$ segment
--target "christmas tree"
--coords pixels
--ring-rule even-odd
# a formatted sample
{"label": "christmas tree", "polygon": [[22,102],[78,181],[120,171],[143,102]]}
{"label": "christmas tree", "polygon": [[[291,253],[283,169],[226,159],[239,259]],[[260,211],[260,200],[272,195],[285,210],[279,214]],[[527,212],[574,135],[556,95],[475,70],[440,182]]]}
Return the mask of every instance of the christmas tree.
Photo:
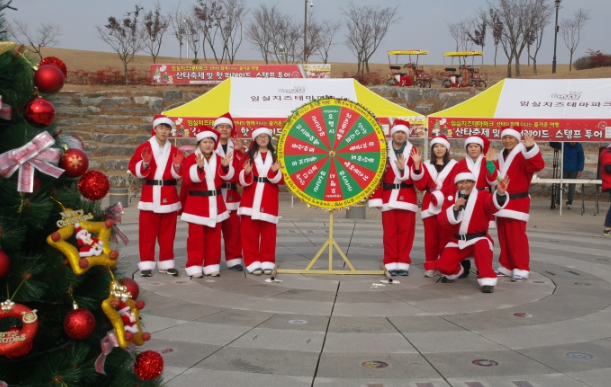
{"label": "christmas tree", "polygon": [[[66,69],[61,59],[50,57],[37,64],[28,58],[22,47],[13,42],[0,41],[0,94],[2,101],[0,114],[0,271],[0,307],[0,385],[19,386],[155,386],[161,384],[160,375],[164,366],[161,355],[153,351],[138,352],[137,347],[150,338],[150,334],[143,332],[138,311],[144,307],[144,301],[137,301],[138,286],[133,280],[124,278],[116,271],[120,255],[109,240],[116,233],[121,209],[116,206],[102,210],[98,201],[108,193],[109,185],[106,175],[95,171],[86,172],[88,163],[81,139],[59,132],[56,128],[55,110],[48,98],[63,86]],[[0,17],[3,8],[0,2]]]}

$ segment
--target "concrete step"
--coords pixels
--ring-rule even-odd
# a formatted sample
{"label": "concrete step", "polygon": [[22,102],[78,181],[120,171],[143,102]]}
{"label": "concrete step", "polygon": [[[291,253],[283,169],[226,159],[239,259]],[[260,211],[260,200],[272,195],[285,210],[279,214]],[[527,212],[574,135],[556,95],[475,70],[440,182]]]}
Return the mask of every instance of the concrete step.
{"label": "concrete step", "polygon": [[85,141],[85,151],[88,155],[95,156],[114,156],[131,157],[134,153],[138,145],[139,144],[129,145],[110,145],[99,143],[92,141]]}

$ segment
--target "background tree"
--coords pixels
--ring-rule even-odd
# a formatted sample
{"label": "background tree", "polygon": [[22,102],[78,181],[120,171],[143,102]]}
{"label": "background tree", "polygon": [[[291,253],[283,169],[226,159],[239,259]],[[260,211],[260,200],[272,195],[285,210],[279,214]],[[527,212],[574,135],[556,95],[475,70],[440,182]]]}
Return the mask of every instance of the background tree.
{"label": "background tree", "polygon": [[326,19],[321,22],[322,28],[320,32],[320,44],[317,50],[318,55],[325,64],[328,63],[329,54],[330,48],[338,43],[334,43],[334,38],[337,33],[343,24],[339,20]]}
{"label": "background tree", "polygon": [[184,32],[184,37],[186,41],[188,49],[190,49],[193,53],[194,60],[197,60],[197,56],[200,49],[200,32],[202,29],[201,25],[201,21],[195,15],[194,9],[193,12],[181,14],[180,19],[182,23],[183,28]]}
{"label": "background tree", "polygon": [[[231,64],[234,62],[238,50],[243,40],[243,26],[244,20],[248,12],[243,0],[198,0],[199,6],[194,6],[194,14],[200,21],[201,28],[204,36],[204,41],[208,43],[215,57],[216,62],[220,64],[227,58]],[[215,42],[218,35],[219,43]],[[218,52],[221,53],[219,58]]]}
{"label": "background tree", "polygon": [[583,27],[590,18],[589,12],[581,8],[576,11],[571,19],[565,19],[560,22],[560,33],[570,53],[570,65],[569,70],[572,71],[573,55],[580,41],[581,31]]}
{"label": "background tree", "polygon": [[141,50],[143,43],[142,33],[139,28],[139,17],[143,7],[136,5],[133,12],[128,12],[123,19],[119,20],[112,16],[108,18],[108,24],[103,27],[96,26],[98,33],[98,37],[110,46],[118,55],[124,66],[125,82],[128,85],[128,64],[133,60],[136,53]]}
{"label": "background tree", "polygon": [[[180,0],[177,6],[176,11],[167,15],[169,21],[172,28],[173,33],[179,43],[179,56],[182,60],[182,48],[184,44],[185,38],[185,30],[182,21],[180,9]],[[204,51],[204,59],[205,57],[205,49]]]}
{"label": "background tree", "polygon": [[[468,37],[471,42],[477,46],[481,46],[481,50],[483,53],[486,40],[486,32],[487,24],[485,18],[479,18],[476,16],[471,22],[472,33],[470,29],[466,31]],[[482,66],[484,63],[484,56],[482,56]]]}
{"label": "background tree", "polygon": [[[263,60],[268,64],[270,60],[285,63],[294,62],[302,52],[298,45],[299,37],[303,38],[303,26],[293,21],[292,17],[279,11],[278,5],[269,6],[266,4],[261,4],[252,11],[253,16],[252,20],[246,27],[246,39],[252,44],[256,46],[261,54]],[[301,33],[299,30],[301,26]]]}
{"label": "background tree", "polygon": [[[455,23],[446,22],[449,34],[455,42],[455,51],[468,50],[470,41],[469,38],[469,31],[467,26],[467,22],[463,21]],[[454,57],[451,57],[451,63],[453,64]]]}
{"label": "background tree", "polygon": [[156,59],[159,53],[163,40],[165,34],[170,26],[170,22],[167,16],[161,14],[161,5],[158,1],[155,3],[154,10],[149,11],[144,14],[143,27],[142,34],[143,32],[143,49],[151,55],[153,59],[153,63],[156,63]]}
{"label": "background tree", "polygon": [[[527,53],[529,58],[533,60],[533,68],[534,74],[537,74],[537,62],[536,58],[541,46],[543,39],[545,27],[549,24],[553,12],[553,8],[549,6],[549,8],[536,15],[532,27],[529,32],[526,36],[526,40],[528,45]],[[531,55],[531,47],[534,47],[534,51]]]}
{"label": "background tree", "polygon": [[27,49],[36,54],[42,59],[44,59],[40,48],[57,45],[60,43],[58,38],[62,33],[62,29],[60,25],[51,23],[41,23],[34,33],[32,32],[26,22],[17,20],[13,20],[13,22],[7,26],[8,33],[18,42],[25,45]]}
{"label": "background tree", "polygon": [[484,12],[479,13],[482,18],[487,21],[487,25],[490,26],[490,30],[495,48],[494,59],[494,66],[497,67],[497,61],[498,47],[501,41],[502,37],[503,28],[503,24],[498,15],[494,10],[495,9],[490,8],[488,17]]}

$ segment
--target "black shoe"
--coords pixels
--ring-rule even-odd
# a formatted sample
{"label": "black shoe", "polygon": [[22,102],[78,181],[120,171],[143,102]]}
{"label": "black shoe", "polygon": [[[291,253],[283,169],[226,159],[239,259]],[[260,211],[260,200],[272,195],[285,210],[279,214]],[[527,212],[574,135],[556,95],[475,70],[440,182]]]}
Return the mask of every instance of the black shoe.
{"label": "black shoe", "polygon": [[401,276],[409,276],[409,274],[408,270],[398,270],[398,275]]}
{"label": "black shoe", "polygon": [[448,277],[443,276],[441,279],[441,282],[444,283],[452,283],[455,281],[447,278]]}
{"label": "black shoe", "polygon": [[389,270],[388,272],[390,276],[398,276],[399,274],[397,270]]}
{"label": "black shoe", "polygon": [[174,268],[170,268],[172,269],[163,270],[159,270],[160,273],[163,273],[171,275],[177,277],[179,276],[179,272]]}
{"label": "black shoe", "polygon": [[460,275],[459,278],[464,278],[468,277],[470,272],[471,264],[470,260],[464,260],[460,262],[460,263],[463,268],[463,274]]}
{"label": "black shoe", "polygon": [[564,204],[567,206],[571,206],[573,204],[572,201],[568,201]]}
{"label": "black shoe", "polygon": [[152,271],[150,270],[142,270],[140,273],[141,276],[144,277],[152,277]]}
{"label": "black shoe", "polygon": [[483,286],[482,287],[482,293],[493,293],[494,287],[495,286],[485,285]]}
{"label": "black shoe", "polygon": [[231,269],[235,271],[239,272],[243,271],[243,266],[241,264],[237,264],[233,266],[229,269]]}

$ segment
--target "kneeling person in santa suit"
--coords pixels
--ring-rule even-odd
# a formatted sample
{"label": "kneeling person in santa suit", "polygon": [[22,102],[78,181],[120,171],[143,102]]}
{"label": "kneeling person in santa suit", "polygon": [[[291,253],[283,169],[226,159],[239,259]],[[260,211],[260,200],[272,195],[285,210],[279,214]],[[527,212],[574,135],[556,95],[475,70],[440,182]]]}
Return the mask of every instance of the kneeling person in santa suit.
{"label": "kneeling person in santa suit", "polygon": [[451,229],[451,240],[446,246],[439,260],[425,263],[425,270],[436,270],[443,276],[442,282],[452,282],[463,274],[464,269],[460,262],[472,256],[478,269],[478,281],[484,293],[492,293],[497,281],[497,276],[492,266],[493,256],[493,241],[488,232],[490,216],[503,208],[508,204],[509,200],[506,190],[510,180],[506,176],[497,187],[495,195],[484,190],[478,191],[475,187],[476,177],[469,169],[462,169],[455,177],[455,189],[449,187],[443,190],[444,196],[443,210],[438,216],[440,225]]}
{"label": "kneeling person in santa suit", "polygon": [[219,277],[221,253],[221,222],[229,218],[229,214],[222,196],[221,187],[224,182],[233,181],[236,175],[232,163],[232,152],[227,152],[223,158],[214,152],[221,134],[208,126],[200,126],[196,137],[198,141],[196,151],[185,159],[183,171],[183,180],[188,190],[181,219],[189,223],[187,246],[187,261],[185,271],[192,278],[200,278],[204,275]]}

